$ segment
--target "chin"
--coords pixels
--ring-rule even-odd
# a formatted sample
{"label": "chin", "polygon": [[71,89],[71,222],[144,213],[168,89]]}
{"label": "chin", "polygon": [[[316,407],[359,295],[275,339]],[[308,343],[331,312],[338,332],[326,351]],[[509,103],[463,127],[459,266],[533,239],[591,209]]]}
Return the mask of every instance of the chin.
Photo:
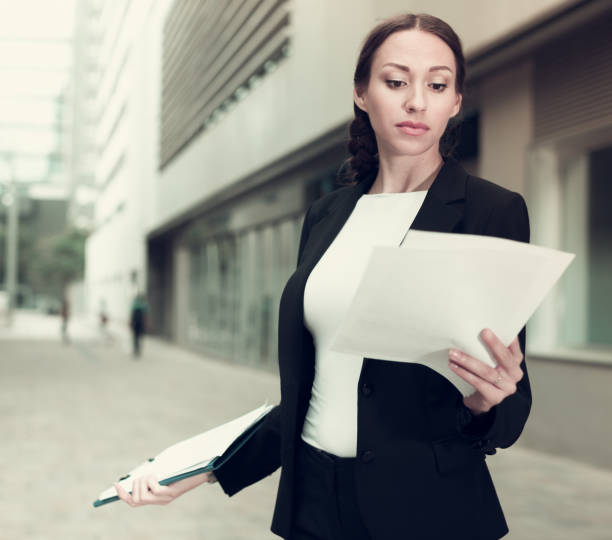
{"label": "chin", "polygon": [[404,141],[403,144],[394,145],[391,149],[392,155],[411,156],[416,157],[427,153],[431,151],[432,147],[435,147],[435,141],[418,141],[408,142]]}

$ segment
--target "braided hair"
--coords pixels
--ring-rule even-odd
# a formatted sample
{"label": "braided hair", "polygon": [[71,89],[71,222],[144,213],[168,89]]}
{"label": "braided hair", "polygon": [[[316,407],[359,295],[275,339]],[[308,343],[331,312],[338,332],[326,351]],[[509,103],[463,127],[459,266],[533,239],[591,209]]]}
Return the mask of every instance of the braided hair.
{"label": "braided hair", "polygon": [[[369,81],[372,62],[375,53],[385,40],[392,34],[399,31],[417,29],[433,34],[443,40],[451,49],[455,57],[456,69],[455,91],[463,95],[466,67],[461,42],[454,30],[445,22],[438,18],[427,14],[403,14],[385,20],[376,26],[365,39],[358,60],[354,75],[354,85],[358,88],[365,88]],[[354,118],[349,126],[349,137],[347,148],[350,156],[342,165],[338,174],[339,183],[352,184],[359,182],[372,175],[377,173],[379,164],[376,138],[367,113],[354,104]],[[450,155],[456,145],[457,127],[459,123],[452,118],[441,140],[440,149],[444,156]]]}
{"label": "braided hair", "polygon": [[354,104],[354,112],[355,116],[349,127],[349,133],[348,150],[352,157],[346,162],[348,175],[352,181],[359,181],[373,173],[376,173],[378,169],[378,149],[374,131],[371,125],[368,114]]}

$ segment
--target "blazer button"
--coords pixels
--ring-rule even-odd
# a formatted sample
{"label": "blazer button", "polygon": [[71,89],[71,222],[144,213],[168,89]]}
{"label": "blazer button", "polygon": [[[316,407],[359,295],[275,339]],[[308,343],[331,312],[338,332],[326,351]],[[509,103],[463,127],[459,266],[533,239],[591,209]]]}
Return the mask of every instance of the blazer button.
{"label": "blazer button", "polygon": [[373,391],[373,389],[371,385],[367,383],[363,383],[361,387],[361,391],[364,396],[366,396],[366,397],[371,395]]}
{"label": "blazer button", "polygon": [[361,461],[364,463],[369,463],[373,461],[374,457],[374,453],[370,450],[366,450],[361,453]]}

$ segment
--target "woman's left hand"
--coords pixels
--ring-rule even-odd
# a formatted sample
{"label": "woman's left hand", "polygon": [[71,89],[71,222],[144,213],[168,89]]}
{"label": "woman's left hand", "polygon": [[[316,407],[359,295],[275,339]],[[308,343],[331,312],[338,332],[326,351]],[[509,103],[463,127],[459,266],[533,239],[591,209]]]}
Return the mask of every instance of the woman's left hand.
{"label": "woman's left hand", "polygon": [[464,398],[464,404],[476,415],[487,412],[494,406],[498,404],[508,396],[516,392],[517,384],[523,376],[523,372],[520,366],[523,360],[523,356],[517,336],[507,348],[491,330],[485,329],[480,334],[483,340],[488,347],[495,359],[497,367],[493,368],[455,349],[449,350],[450,366],[455,373],[474,387],[476,392]]}

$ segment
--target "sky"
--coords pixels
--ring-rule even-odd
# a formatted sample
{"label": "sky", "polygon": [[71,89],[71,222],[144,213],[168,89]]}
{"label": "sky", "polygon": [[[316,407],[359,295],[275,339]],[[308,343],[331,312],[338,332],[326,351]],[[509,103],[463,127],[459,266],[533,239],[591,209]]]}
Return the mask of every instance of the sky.
{"label": "sky", "polygon": [[46,160],[34,157],[53,151],[57,146],[57,135],[53,130],[57,114],[56,96],[61,95],[69,82],[72,56],[70,39],[73,33],[75,0],[0,0],[0,153],[32,154],[30,158],[16,159],[16,180],[37,180],[47,170]]}
{"label": "sky", "polygon": [[71,36],[73,24],[75,0],[0,0],[0,35],[36,38],[41,39],[61,39]]}

